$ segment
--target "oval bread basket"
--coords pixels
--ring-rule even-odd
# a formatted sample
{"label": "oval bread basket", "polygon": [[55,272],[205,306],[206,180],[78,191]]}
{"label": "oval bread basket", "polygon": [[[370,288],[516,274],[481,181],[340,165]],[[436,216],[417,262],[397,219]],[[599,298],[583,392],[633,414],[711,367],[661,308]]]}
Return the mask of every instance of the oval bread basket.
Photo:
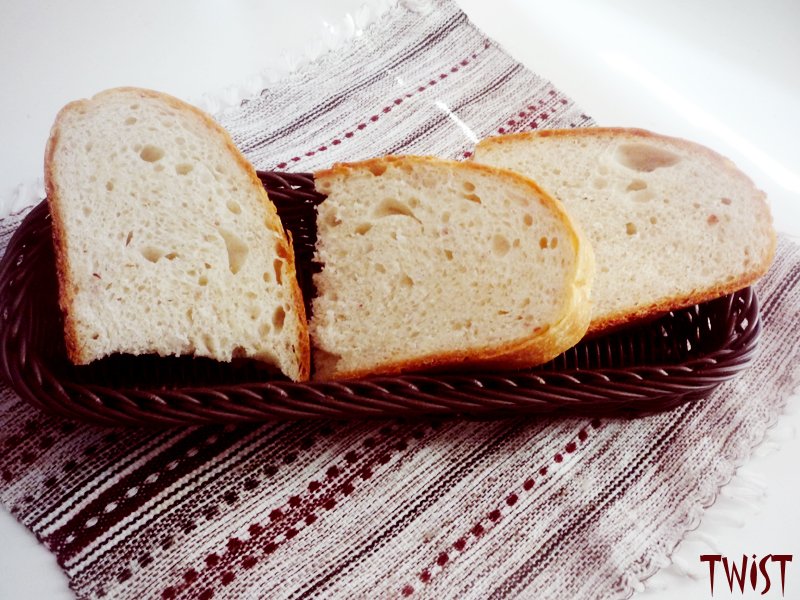
{"label": "oval bread basket", "polygon": [[[582,342],[546,365],[533,369],[500,373],[458,372],[368,378],[356,381],[296,383],[273,376],[252,363],[228,364],[191,357],[115,356],[78,368],[66,359],[57,291],[48,206],[44,201],[29,213],[11,240],[0,264],[0,373],[22,398],[39,408],[71,418],[111,425],[170,425],[320,418],[341,420],[433,416],[455,416],[484,419],[529,414],[574,414],[626,416],[662,411],[707,396],[712,389],[745,369],[753,357],[760,331],[758,303],[751,287],[713,301],[667,314],[657,320]],[[312,297],[313,250],[315,241],[315,207],[321,200],[310,175],[258,172],[294,241],[300,284],[307,299]]]}

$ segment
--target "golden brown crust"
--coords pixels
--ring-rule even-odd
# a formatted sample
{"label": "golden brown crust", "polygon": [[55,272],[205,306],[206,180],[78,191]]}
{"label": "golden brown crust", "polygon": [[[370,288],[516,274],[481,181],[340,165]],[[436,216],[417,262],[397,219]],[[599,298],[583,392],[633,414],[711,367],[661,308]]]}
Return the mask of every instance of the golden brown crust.
{"label": "golden brown crust", "polygon": [[[544,130],[516,133],[484,139],[477,144],[476,148],[489,147],[535,138],[558,137],[573,137],[630,136],[636,138],[666,142],[706,156],[732,177],[740,181],[742,186],[750,191],[750,195],[759,205],[759,209],[771,224],[772,219],[764,192],[728,158],[703,145],[680,138],[662,135],[647,130],[634,128],[600,127]],[[730,281],[722,282],[708,288],[661,299],[651,304],[632,306],[629,310],[592,319],[587,335],[594,336],[615,330],[632,323],[655,318],[672,310],[676,310],[714,299],[737,291],[752,284],[767,271],[774,257],[777,240],[774,229],[770,228],[769,248],[763,261],[746,272],[738,275]]]}
{"label": "golden brown crust", "polygon": [[346,174],[358,169],[382,169],[389,163],[432,163],[449,165],[459,168],[469,168],[486,174],[498,174],[515,179],[517,183],[529,187],[533,192],[560,220],[570,234],[570,241],[576,253],[574,268],[569,278],[570,282],[569,293],[565,295],[562,316],[547,327],[532,331],[531,335],[494,346],[467,350],[456,349],[450,352],[421,356],[406,360],[387,363],[368,369],[339,372],[327,375],[330,380],[354,379],[374,375],[392,375],[414,371],[425,371],[464,367],[483,369],[514,369],[534,366],[549,361],[577,343],[586,334],[591,314],[590,291],[594,270],[594,261],[591,246],[559,201],[548,194],[532,180],[513,171],[472,162],[450,161],[428,156],[388,156],[352,163],[338,163],[328,169],[315,173],[315,180]]}
{"label": "golden brown crust", "polygon": [[158,91],[132,87],[119,87],[103,91],[87,100],[80,100],[69,103],[58,113],[48,141],[45,156],[45,187],[51,212],[59,289],[59,302],[65,321],[65,335],[68,357],[76,364],[86,364],[91,359],[80,345],[72,316],[72,307],[74,300],[74,289],[69,279],[66,240],[60,208],[60,194],[54,173],[53,157],[59,141],[60,127],[66,114],[97,101],[108,95],[123,93],[132,93],[144,98],[156,98],[178,110],[193,113],[210,129],[222,137],[228,150],[248,176],[266,211],[268,227],[280,235],[285,244],[288,279],[291,283],[294,307],[301,325],[301,345],[297,350],[300,366],[298,380],[305,381],[310,377],[310,347],[307,336],[307,322],[302,295],[296,276],[295,258],[292,246],[274,205],[270,200],[254,168],[237,148],[227,131],[203,111],[177,98]]}
{"label": "golden brown crust", "polygon": [[44,174],[45,190],[51,214],[52,229],[55,259],[59,293],[59,304],[64,321],[64,329],[66,350],[68,358],[75,364],[87,364],[90,359],[80,341],[76,331],[72,308],[75,296],[74,287],[68,275],[69,271],[68,256],[65,228],[61,215],[61,195],[55,178],[53,158],[60,138],[60,125],[65,114],[86,104],[85,99],[67,104],[58,114],[50,134],[45,151]]}

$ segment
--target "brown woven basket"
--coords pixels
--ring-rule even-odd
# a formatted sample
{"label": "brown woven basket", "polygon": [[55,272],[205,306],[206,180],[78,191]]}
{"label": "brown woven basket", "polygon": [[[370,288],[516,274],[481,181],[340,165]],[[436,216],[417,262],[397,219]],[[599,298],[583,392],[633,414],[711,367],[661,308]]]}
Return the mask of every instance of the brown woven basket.
{"label": "brown woven basket", "polygon": [[[115,356],[77,368],[66,359],[57,293],[48,207],[44,201],[30,212],[11,240],[0,265],[0,366],[3,376],[20,396],[41,409],[69,417],[111,425],[132,424],[168,425],[317,418],[344,419],[411,417],[429,415],[495,418],[524,414],[551,414],[630,415],[661,411],[706,396],[713,388],[744,370],[753,356],[760,330],[757,300],[751,287],[714,301],[668,314],[656,321],[583,342],[546,365],[534,369],[500,373],[460,372],[370,378],[346,382],[295,383],[267,374],[253,363],[226,364],[200,358],[165,358],[150,356]],[[258,172],[293,237],[301,286],[307,299],[312,297],[313,248],[315,241],[315,207],[323,198],[315,192],[311,175]]]}

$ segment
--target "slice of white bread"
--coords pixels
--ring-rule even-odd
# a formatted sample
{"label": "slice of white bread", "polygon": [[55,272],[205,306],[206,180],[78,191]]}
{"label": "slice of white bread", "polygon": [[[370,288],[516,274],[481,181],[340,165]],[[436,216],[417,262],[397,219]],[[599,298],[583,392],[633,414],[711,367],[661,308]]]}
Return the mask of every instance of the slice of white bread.
{"label": "slice of white bread", "polygon": [[59,114],[52,129],[45,158],[45,181],[52,219],[57,268],[68,355],[75,364],[84,364],[114,353],[204,356],[223,361],[249,357],[273,365],[294,381],[309,378],[309,342],[301,294],[296,280],[293,250],[280,221],[255,172],[234,145],[227,133],[205,113],[177,99],[151,90],[119,87],[67,105]]}
{"label": "slice of white bread", "polygon": [[506,135],[480,141],[474,154],[474,161],[515,170],[531,178],[560,200],[585,232],[595,252],[597,270],[592,294],[593,312],[590,332],[594,333],[730,293],[749,285],[767,270],[774,254],[775,238],[770,213],[763,193],[729,160],[701,145],[636,129],[582,128]]}
{"label": "slice of white bread", "polygon": [[558,202],[539,189],[535,183],[514,173],[475,164],[407,156],[382,158],[342,165],[315,174],[317,190],[328,196],[319,207],[317,257],[323,268],[314,278],[317,294],[313,301],[310,328],[316,379],[338,379],[464,365],[497,368],[521,368],[545,362],[578,342],[586,331],[590,314],[589,293],[593,264],[591,252]]}

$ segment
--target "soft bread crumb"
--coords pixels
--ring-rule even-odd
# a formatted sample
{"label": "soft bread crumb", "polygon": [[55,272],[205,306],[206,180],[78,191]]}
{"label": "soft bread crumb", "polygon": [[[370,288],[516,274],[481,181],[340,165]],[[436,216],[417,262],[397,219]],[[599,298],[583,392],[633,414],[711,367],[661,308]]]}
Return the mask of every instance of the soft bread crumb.
{"label": "soft bread crumb", "polygon": [[597,275],[593,291],[594,312],[590,330],[594,333],[635,320],[730,293],[750,284],[767,270],[774,254],[775,238],[770,213],[763,193],[728,160],[700,145],[639,130],[591,128],[585,129],[541,131],[490,138],[479,143],[474,154],[474,161],[515,170],[533,179],[560,200],[585,231],[596,253]]}
{"label": "soft bread crumb", "polygon": [[[310,329],[313,342],[316,378],[335,378],[463,363],[485,363],[497,367],[525,366],[548,360],[580,340],[587,324],[591,255],[559,205],[526,179],[508,172],[468,164],[417,157],[391,157],[341,166],[315,174],[317,189],[328,196],[318,209],[317,260],[324,266],[314,279],[318,294],[313,302]],[[538,241],[543,238],[549,241],[543,248]]]}
{"label": "soft bread crumb", "polygon": [[122,87],[67,106],[60,113],[51,133],[46,162],[46,182],[52,214],[68,350],[71,360],[81,365],[114,353],[204,356],[224,361],[247,356],[273,365],[294,380],[306,379],[309,371],[307,330],[291,249],[276,213],[253,170],[220,127],[198,110],[169,96],[145,90]]}

